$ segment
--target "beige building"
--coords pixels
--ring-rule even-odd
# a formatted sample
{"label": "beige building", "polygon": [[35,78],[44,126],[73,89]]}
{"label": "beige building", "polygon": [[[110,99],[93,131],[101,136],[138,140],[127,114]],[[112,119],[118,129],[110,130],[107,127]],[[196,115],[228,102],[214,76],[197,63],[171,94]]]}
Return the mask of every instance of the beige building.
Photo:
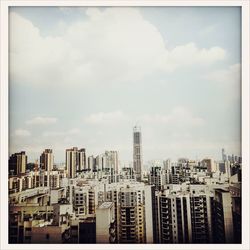
{"label": "beige building", "polygon": [[115,219],[114,206],[113,202],[103,202],[96,210],[96,243],[106,244],[109,243],[113,243],[116,241],[115,232]]}

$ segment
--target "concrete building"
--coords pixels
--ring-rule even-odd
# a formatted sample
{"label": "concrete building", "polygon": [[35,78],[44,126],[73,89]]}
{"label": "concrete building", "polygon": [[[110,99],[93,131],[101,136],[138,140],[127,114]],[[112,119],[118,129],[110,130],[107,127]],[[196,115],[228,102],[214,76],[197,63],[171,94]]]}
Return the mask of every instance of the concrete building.
{"label": "concrete building", "polygon": [[110,183],[114,183],[118,181],[118,164],[119,166],[118,157],[118,152],[116,151],[105,151],[105,153],[103,159],[103,169],[108,178],[109,182]]}
{"label": "concrete building", "polygon": [[167,175],[165,171],[164,172],[160,166],[152,166],[150,170],[149,180],[149,184],[155,186],[156,190],[161,190],[162,187],[166,184],[167,184]]}
{"label": "concrete building", "polygon": [[43,153],[41,154],[40,159],[40,169],[47,171],[49,171],[49,172],[53,170],[54,161],[54,157],[52,151],[52,149],[45,149]]}
{"label": "concrete building", "polygon": [[113,202],[104,202],[97,208],[96,213],[96,243],[106,244],[109,243],[115,243],[117,239],[116,238],[115,215],[114,210],[114,206]]}
{"label": "concrete building", "polygon": [[75,215],[76,213],[76,217],[84,217],[88,215],[89,213],[89,191],[90,187],[87,186],[83,187],[76,186],[74,189],[74,202],[73,200]]}
{"label": "concrete building", "polygon": [[88,171],[94,171],[95,169],[95,159],[93,155],[91,156],[89,156],[88,159]]}
{"label": "concrete building", "polygon": [[96,242],[96,220],[95,216],[87,216],[83,218],[79,218],[71,220],[70,225],[70,243],[91,244],[97,243]]}
{"label": "concrete building", "polygon": [[157,193],[156,195],[157,219],[156,218],[158,237],[157,237],[159,243],[211,243],[213,238],[212,237],[212,202],[213,196],[212,192],[197,188],[195,186],[184,189],[180,185],[180,189],[176,191],[167,189]]}
{"label": "concrete building", "polygon": [[221,189],[222,188],[217,188],[216,190],[215,188],[214,203],[213,220],[214,242],[217,243],[233,243],[234,241],[234,232],[233,221],[232,202],[232,198],[230,193],[229,190]]}
{"label": "concrete building", "polygon": [[27,161],[27,157],[25,153],[25,151],[21,151],[20,153],[16,153],[11,155],[9,159],[9,175],[14,175],[25,174],[26,170]]}
{"label": "concrete building", "polygon": [[53,216],[53,207],[49,205],[49,189],[45,188],[35,188],[16,193],[11,194],[9,197],[9,243],[31,243],[31,236],[32,227],[38,224],[42,223],[46,221],[48,222],[52,220]]}
{"label": "concrete building", "polygon": [[87,171],[85,149],[80,149],[79,151],[77,147],[73,147],[72,149],[66,149],[66,168],[68,175],[69,178],[74,178],[77,176],[77,172],[86,171]]}
{"label": "concrete building", "polygon": [[142,144],[141,135],[141,131],[140,127],[135,126],[133,129],[133,166],[135,173],[136,179],[137,181],[141,181],[142,169]]}
{"label": "concrete building", "polygon": [[163,162],[163,169],[166,171],[170,171],[171,169],[171,160],[169,159],[165,160]]}
{"label": "concrete building", "polygon": [[59,226],[39,224],[33,227],[32,228],[31,235],[31,239],[30,243],[32,244],[36,243],[43,244],[55,244],[70,243],[70,236],[69,227],[63,226]]}
{"label": "concrete building", "polygon": [[126,180],[135,180],[134,171],[135,170],[131,167],[123,167],[121,171],[121,179]]}
{"label": "concrete building", "polygon": [[206,166],[206,168],[209,173],[214,172],[216,172],[217,168],[216,169],[216,165],[213,159],[209,158],[206,158],[202,160],[201,163],[205,168]]}
{"label": "concrete building", "polygon": [[120,214],[119,223],[119,243],[146,243],[145,230],[145,204],[143,201],[143,190],[137,190],[128,185],[120,189],[119,198],[120,202],[119,203],[119,216]]}

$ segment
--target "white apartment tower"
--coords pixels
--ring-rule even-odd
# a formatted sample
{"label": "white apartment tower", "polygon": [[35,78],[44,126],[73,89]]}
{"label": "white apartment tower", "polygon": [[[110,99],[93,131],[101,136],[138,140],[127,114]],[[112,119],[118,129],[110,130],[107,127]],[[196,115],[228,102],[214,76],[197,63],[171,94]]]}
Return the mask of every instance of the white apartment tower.
{"label": "white apartment tower", "polygon": [[133,129],[133,166],[135,174],[135,176],[137,181],[141,181],[141,176],[142,160],[142,156],[141,139],[141,128],[136,126]]}

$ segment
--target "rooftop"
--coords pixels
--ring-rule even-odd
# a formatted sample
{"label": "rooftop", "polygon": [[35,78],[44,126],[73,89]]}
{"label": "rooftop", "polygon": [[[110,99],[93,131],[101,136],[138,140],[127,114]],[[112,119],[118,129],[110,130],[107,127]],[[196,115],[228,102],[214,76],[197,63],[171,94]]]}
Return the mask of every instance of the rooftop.
{"label": "rooftop", "polygon": [[106,202],[102,203],[99,207],[99,209],[105,209],[110,208],[113,204],[113,202]]}

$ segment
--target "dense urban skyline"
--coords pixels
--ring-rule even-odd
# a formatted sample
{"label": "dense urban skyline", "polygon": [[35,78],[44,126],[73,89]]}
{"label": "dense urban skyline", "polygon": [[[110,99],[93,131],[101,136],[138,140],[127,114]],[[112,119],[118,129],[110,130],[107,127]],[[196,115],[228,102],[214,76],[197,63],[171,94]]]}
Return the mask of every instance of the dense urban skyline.
{"label": "dense urban skyline", "polygon": [[142,151],[141,132],[139,127],[133,127],[133,134],[133,164],[119,168],[118,151],[107,151],[100,155],[86,157],[86,150],[75,147],[66,149],[66,159],[65,166],[60,166],[53,164],[53,150],[45,148],[40,157],[40,161],[31,164],[27,162],[27,156],[24,151],[12,154],[9,159],[9,243],[14,244],[25,243],[56,244],[85,244],[90,243],[105,244],[163,243],[161,244],[196,243],[204,244],[213,243],[241,243],[241,180],[242,158],[235,155],[226,155],[225,149],[221,149],[221,160],[217,161],[207,158],[198,161],[182,158],[173,163],[170,159],[164,160],[161,164],[155,163],[146,171],[141,168],[142,158]]}
{"label": "dense urban skyline", "polygon": [[226,152],[240,155],[240,29],[241,12],[237,7],[214,7],[108,8],[86,8],[28,7],[11,7],[10,12],[10,154],[25,150],[31,161],[37,159],[45,148],[53,148],[56,162],[65,162],[65,149],[76,146],[86,149],[88,155],[97,155],[106,150],[118,150],[121,162],[131,162],[133,158],[133,142],[131,129],[136,123],[142,127],[143,152],[144,160],[186,157],[193,159],[207,157],[221,159],[220,149],[225,148]]}

